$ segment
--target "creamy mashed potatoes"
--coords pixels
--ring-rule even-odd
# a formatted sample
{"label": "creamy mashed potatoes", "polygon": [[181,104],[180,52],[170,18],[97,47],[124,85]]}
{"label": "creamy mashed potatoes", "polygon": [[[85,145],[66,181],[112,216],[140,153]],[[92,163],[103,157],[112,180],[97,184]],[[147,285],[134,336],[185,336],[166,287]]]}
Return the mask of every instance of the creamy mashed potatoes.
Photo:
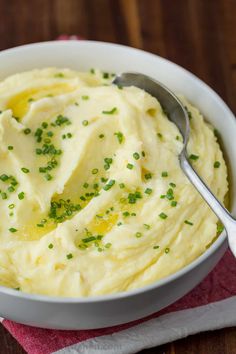
{"label": "creamy mashed potatoes", "polygon": [[[112,293],[144,286],[175,272],[195,259],[204,252],[217,235],[217,219],[181,171],[177,157],[182,147],[182,139],[176,126],[168,120],[157,100],[138,88],[119,88],[110,84],[113,76],[96,70],[86,73],[50,68],[15,75],[0,83],[0,284],[31,293],[64,296],[88,296]],[[182,99],[189,112],[191,127],[189,153],[192,164],[222,202],[227,191],[227,172],[223,157],[212,128],[205,122],[198,110]]]}

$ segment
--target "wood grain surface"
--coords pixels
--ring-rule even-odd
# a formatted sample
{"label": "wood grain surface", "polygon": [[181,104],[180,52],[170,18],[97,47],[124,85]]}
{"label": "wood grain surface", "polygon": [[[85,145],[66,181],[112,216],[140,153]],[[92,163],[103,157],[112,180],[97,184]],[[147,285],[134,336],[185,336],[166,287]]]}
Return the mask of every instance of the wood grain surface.
{"label": "wood grain surface", "polygon": [[[0,50],[28,43],[49,40],[53,40],[62,34],[72,35],[77,34],[87,39],[119,43],[136,47],[149,51],[169,59],[191,71],[203,80],[222,96],[234,113],[236,113],[236,0],[32,0],[0,0],[0,11],[1,15],[0,28]],[[236,328],[231,328],[218,331],[199,334],[162,346],[142,351],[143,354],[236,354]],[[26,353],[4,328],[0,325],[0,354],[21,354]]]}

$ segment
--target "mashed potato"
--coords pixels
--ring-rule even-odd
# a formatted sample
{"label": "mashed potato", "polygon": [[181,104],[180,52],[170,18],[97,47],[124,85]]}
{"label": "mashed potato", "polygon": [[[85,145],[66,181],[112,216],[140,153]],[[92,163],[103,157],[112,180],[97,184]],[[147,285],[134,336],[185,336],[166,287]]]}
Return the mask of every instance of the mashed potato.
{"label": "mashed potato", "polygon": [[[182,139],[176,126],[168,120],[157,100],[138,88],[120,88],[110,84],[112,75],[94,70],[88,73],[80,73],[65,69],[48,68],[14,75],[0,83],[0,256],[0,284],[31,293],[71,297],[99,295],[123,291],[140,287],[172,274],[201,255],[217,235],[217,219],[181,171],[177,156],[182,147]],[[223,157],[212,128],[205,122],[200,112],[182,98],[190,116],[191,134],[189,145],[189,155],[193,165],[222,202],[227,191],[227,172]]]}

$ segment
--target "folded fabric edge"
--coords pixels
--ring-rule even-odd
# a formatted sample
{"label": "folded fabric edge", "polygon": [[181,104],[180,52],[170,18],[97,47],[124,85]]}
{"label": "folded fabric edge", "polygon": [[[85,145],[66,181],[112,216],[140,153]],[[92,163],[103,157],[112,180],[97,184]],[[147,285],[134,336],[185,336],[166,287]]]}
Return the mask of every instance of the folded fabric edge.
{"label": "folded fabric edge", "polygon": [[125,330],[108,335],[106,335],[84,341],[62,349],[51,354],[108,354],[128,354],[135,353],[144,349],[160,345],[191,335],[201,332],[234,326],[236,325],[236,295],[227,299],[190,309],[173,312],[148,321]]}

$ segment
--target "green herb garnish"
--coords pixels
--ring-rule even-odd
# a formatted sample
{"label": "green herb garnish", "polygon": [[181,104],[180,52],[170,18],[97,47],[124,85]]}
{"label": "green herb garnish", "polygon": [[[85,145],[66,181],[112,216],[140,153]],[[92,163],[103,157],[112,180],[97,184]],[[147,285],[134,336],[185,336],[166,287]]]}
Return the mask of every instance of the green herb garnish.
{"label": "green herb garnish", "polygon": [[137,160],[141,157],[140,156],[139,153],[135,152],[133,155],[134,159]]}
{"label": "green herb garnish", "polygon": [[150,195],[152,193],[152,189],[150,188],[146,188],[144,192],[146,194]]}
{"label": "green herb garnish", "polygon": [[82,122],[83,126],[88,126],[89,123],[88,120],[83,120]]}
{"label": "green herb garnish", "polygon": [[18,231],[17,229],[13,228],[9,228],[9,231],[12,233],[14,233]]}
{"label": "green herb garnish", "polygon": [[162,219],[166,219],[168,216],[163,212],[162,211],[159,215],[160,218]]}
{"label": "green herb garnish", "polygon": [[24,167],[22,167],[21,170],[22,172],[27,174],[28,172],[29,174],[30,170]]}
{"label": "green herb garnish", "polygon": [[193,226],[193,223],[187,220],[185,220],[184,223],[188,225]]}
{"label": "green herb garnish", "polygon": [[18,199],[21,200],[23,200],[25,196],[25,193],[24,192],[20,192],[18,195]]}
{"label": "green herb garnish", "polygon": [[140,232],[136,232],[135,236],[138,238],[142,237],[142,233]]}
{"label": "green herb garnish", "polygon": [[117,136],[118,142],[121,144],[123,142],[124,138],[124,136],[122,132],[115,132],[114,135]]}
{"label": "green herb garnish", "polygon": [[168,177],[168,172],[167,171],[163,171],[161,175],[163,177]]}
{"label": "green herb garnish", "polygon": [[102,113],[105,114],[113,114],[117,112],[117,107],[114,107],[110,110],[103,110]]}
{"label": "green herb garnish", "polygon": [[190,159],[195,161],[199,159],[199,156],[197,155],[192,154],[189,156],[189,160]]}
{"label": "green herb garnish", "polygon": [[214,164],[214,168],[219,168],[221,164],[220,163],[219,161],[215,161]]}
{"label": "green herb garnish", "polygon": [[102,188],[106,191],[107,191],[112,188],[112,187],[115,183],[115,180],[111,180]]}
{"label": "green herb garnish", "polygon": [[126,167],[131,170],[133,169],[134,165],[130,163],[128,163]]}

